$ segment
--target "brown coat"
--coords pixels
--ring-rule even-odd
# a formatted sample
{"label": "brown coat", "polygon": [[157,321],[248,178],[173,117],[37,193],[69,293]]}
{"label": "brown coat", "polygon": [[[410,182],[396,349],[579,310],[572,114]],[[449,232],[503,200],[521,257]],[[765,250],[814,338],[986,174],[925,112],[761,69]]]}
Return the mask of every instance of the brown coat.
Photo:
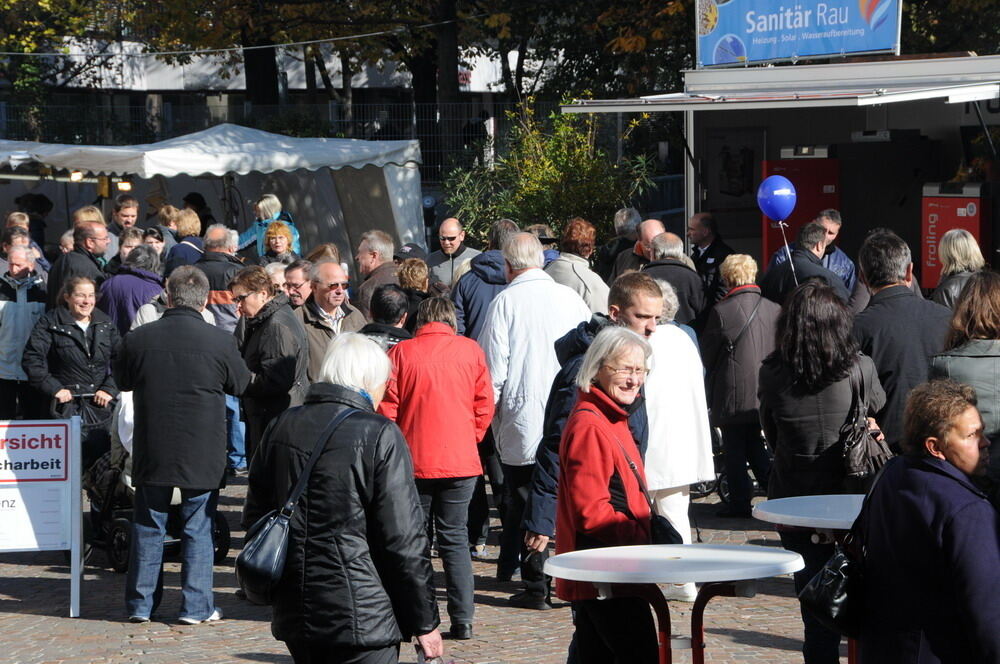
{"label": "brown coat", "polygon": [[[758,286],[748,285],[731,290],[708,314],[705,330],[701,338],[702,360],[708,372],[708,401],[713,425],[757,422],[758,418],[758,374],[763,360],[775,349],[775,333],[780,306],[762,297]],[[759,305],[756,316],[730,353],[727,347],[737,338],[758,301]]]}
{"label": "brown coat", "polygon": [[397,271],[397,267],[391,260],[379,266],[369,273],[358,289],[357,297],[354,302],[366,319],[371,320],[370,309],[369,305],[374,292],[379,286],[386,284],[399,284]]}
{"label": "brown coat", "polygon": [[[322,317],[318,311],[313,296],[310,296],[303,305],[294,310],[294,315],[302,322],[305,329],[309,348],[309,359],[307,373],[308,380],[310,384],[317,382],[317,378],[330,341],[334,338],[335,332]],[[359,310],[345,303],[340,306],[346,315],[341,322],[340,332],[351,332],[358,331],[368,323]]]}

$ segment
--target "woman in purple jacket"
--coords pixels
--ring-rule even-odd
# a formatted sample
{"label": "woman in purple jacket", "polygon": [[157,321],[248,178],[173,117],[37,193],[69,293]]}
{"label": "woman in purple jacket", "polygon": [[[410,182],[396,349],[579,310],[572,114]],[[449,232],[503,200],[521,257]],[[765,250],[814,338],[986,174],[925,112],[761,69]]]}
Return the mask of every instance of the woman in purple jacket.
{"label": "woman in purple jacket", "polygon": [[123,335],[129,330],[139,308],[152,301],[163,292],[164,285],[163,278],[159,273],[159,261],[155,248],[144,244],[133,248],[125,258],[122,266],[115,275],[103,282],[100,288],[98,308],[109,316],[114,322],[120,334]]}

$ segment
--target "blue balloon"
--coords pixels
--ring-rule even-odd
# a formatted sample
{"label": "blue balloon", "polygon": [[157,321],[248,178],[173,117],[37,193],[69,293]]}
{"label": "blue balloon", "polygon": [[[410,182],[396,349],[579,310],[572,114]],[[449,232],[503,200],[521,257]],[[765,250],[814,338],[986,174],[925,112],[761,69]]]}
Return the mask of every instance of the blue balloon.
{"label": "blue balloon", "polygon": [[783,176],[773,175],[765,179],[758,188],[757,197],[758,206],[763,213],[770,218],[777,221],[783,221],[790,216],[796,205],[796,191],[792,182]]}

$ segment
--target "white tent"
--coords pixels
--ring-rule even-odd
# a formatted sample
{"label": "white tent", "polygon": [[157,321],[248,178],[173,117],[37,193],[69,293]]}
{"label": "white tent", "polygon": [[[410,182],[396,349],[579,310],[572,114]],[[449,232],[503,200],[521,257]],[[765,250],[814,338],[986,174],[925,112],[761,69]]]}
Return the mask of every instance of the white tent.
{"label": "white tent", "polygon": [[[244,219],[249,222],[250,203],[264,193],[276,193],[299,227],[304,247],[329,240],[338,243],[345,258],[349,257],[360,233],[373,227],[388,232],[400,241],[424,244],[419,171],[420,152],[418,141],[372,141],[320,138],[292,138],[227,123],[199,132],[150,144],[127,146],[94,146],[50,144],[20,141],[0,141],[0,166],[19,171],[24,163],[33,162],[56,170],[79,171],[87,175],[112,175],[130,178],[139,201],[165,201],[180,207],[182,197],[193,190],[203,194],[218,219],[222,219],[223,176],[232,176]],[[69,224],[61,219],[72,209],[92,202],[96,196],[93,186],[49,181],[25,182],[9,180],[0,190],[0,201],[13,210],[13,199],[26,191],[46,194],[56,205],[49,217],[49,240],[54,240]]]}

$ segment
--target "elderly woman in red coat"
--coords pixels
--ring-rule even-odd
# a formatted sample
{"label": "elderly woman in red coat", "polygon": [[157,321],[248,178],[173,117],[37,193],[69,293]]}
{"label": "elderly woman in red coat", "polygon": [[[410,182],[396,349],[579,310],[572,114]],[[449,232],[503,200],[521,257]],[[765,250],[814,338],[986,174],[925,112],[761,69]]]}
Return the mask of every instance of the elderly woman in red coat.
{"label": "elderly woman in red coat", "polygon": [[[628,427],[628,416],[648,372],[651,349],[646,341],[626,328],[610,327],[599,333],[585,355],[577,378],[578,400],[565,426],[560,447],[561,471],[557,493],[556,553],[592,548],[650,543],[650,511],[643,489],[645,482],[642,460]],[[559,580],[556,584],[557,595],[573,604],[576,631],[575,640],[580,664],[599,663],[641,664],[658,662],[657,645],[653,620],[646,600],[635,598],[597,599],[597,589],[590,583]]]}

